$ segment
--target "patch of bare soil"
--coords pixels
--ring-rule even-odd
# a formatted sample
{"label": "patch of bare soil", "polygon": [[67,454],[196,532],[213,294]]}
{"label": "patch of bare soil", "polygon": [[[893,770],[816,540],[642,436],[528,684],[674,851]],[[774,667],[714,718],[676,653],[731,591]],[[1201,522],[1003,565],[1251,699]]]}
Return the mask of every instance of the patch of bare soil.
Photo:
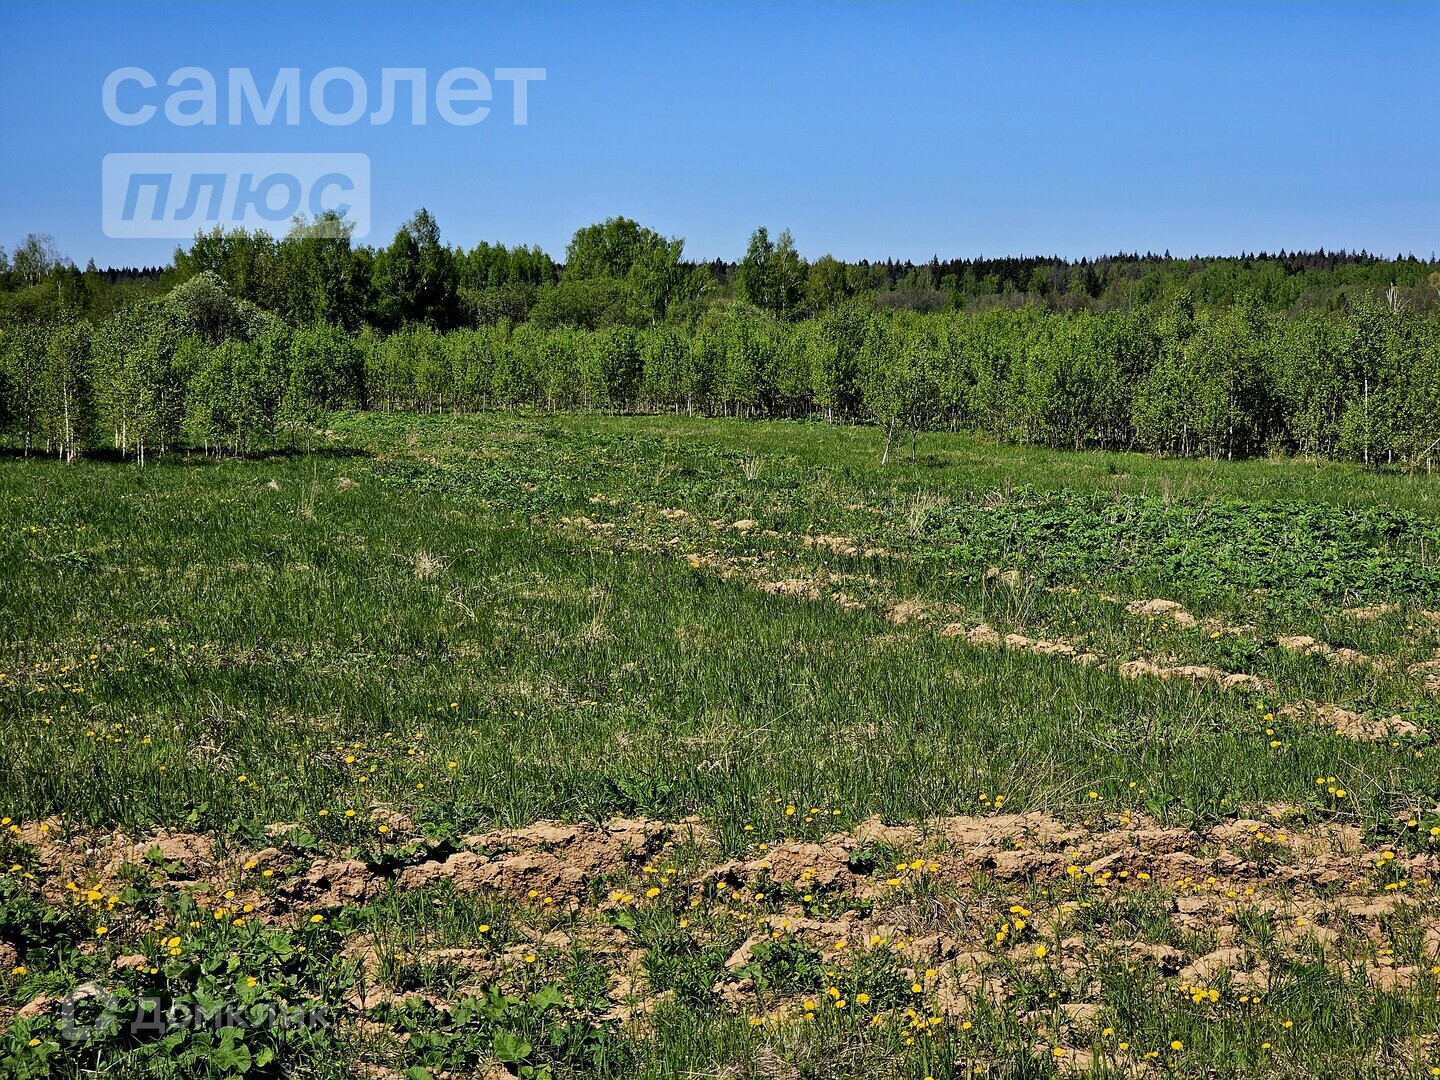
{"label": "patch of bare soil", "polygon": [[1361,622],[1373,622],[1398,611],[1398,606],[1391,602],[1346,608],[1341,612],[1344,616],[1353,620]]}
{"label": "patch of bare soil", "polygon": [[1279,710],[1281,715],[1291,718],[1306,720],[1324,727],[1333,728],[1338,735],[1364,741],[1379,741],[1421,734],[1421,728],[1398,714],[1385,717],[1368,716],[1336,705],[1307,702],[1284,706]]}
{"label": "patch of bare soil", "polygon": [[1268,688],[1266,683],[1257,676],[1244,673],[1232,673],[1207,665],[1163,665],[1151,660],[1142,658],[1122,663],[1117,670],[1122,677],[1131,679],[1150,677],[1162,680],[1177,680],[1193,682],[1213,682],[1226,690],[1262,690]]}
{"label": "patch of bare soil", "polygon": [[288,902],[309,907],[338,907],[348,904],[360,904],[376,896],[383,886],[383,879],[362,861],[351,859],[323,859],[314,863],[304,874],[284,881],[277,890],[278,895]]}
{"label": "patch of bare soil", "polygon": [[816,600],[820,598],[822,586],[804,578],[790,578],[772,581],[763,581],[758,584],[759,590],[769,595],[785,596],[797,599]]}
{"label": "patch of bare soil", "polygon": [[[1163,826],[1135,810],[1101,805],[1082,823],[1039,812],[956,815],[896,825],[875,817],[828,835],[757,842],[736,857],[714,864],[710,838],[698,823],[618,818],[602,824],[547,822],[466,837],[461,851],[404,869],[388,881],[362,862],[326,856],[283,878],[271,898],[255,898],[255,919],[293,922],[317,907],[364,903],[384,888],[413,889],[447,879],[457,889],[503,894],[523,909],[508,940],[416,942],[406,958],[450,968],[458,981],[517,988],[579,949],[609,977],[603,1022],[643,1026],[664,997],[647,982],[644,948],[615,924],[616,910],[655,904],[669,907],[697,948],[725,941],[729,959],[711,991],[719,1008],[764,1019],[803,1016],[806,1001],[765,991],[746,970],[765,959],[758,945],[778,937],[805,944],[836,970],[869,953],[887,952],[925,1014],[960,1019],[982,1001],[1009,1008],[1017,980],[1044,966],[1076,988],[1064,1007],[1021,1017],[1047,1045],[1083,1046],[1106,1014],[1102,976],[1116,965],[1151,967],[1176,993],[1270,994],[1273,965],[1291,960],[1327,964],[1350,977],[1357,971],[1375,991],[1407,991],[1423,985],[1440,953],[1434,882],[1440,858],[1383,844],[1367,847],[1359,827],[1343,823],[1305,823],[1299,807],[1274,806],[1260,819],[1231,819],[1200,830]],[[152,851],[167,857],[171,889],[194,888],[181,874],[211,875],[204,907],[215,903],[236,869],[207,838],[175,832],[134,840],[114,834],[60,837],[31,824],[19,833],[65,881],[80,864],[104,870]],[[375,1005],[415,1000],[418,992],[384,984],[377,941],[366,931],[350,938],[344,951],[359,976],[348,1003],[354,1023]],[[1095,911],[1122,899],[1148,914],[1145,931],[1095,918]],[[285,864],[277,847],[238,857],[249,872]],[[141,942],[150,925],[115,919],[113,937]],[[113,964],[121,968],[148,963],[140,951],[124,951]],[[448,995],[420,991],[417,997],[445,1011]],[[56,1007],[42,996],[23,1006],[34,1014]],[[1401,938],[1417,944],[1401,957],[1393,947]]]}
{"label": "patch of bare soil", "polygon": [[1125,606],[1125,611],[1132,616],[1159,618],[1168,618],[1181,628],[1190,628],[1198,625],[1198,620],[1183,605],[1176,601],[1158,598],[1154,599],[1132,601]]}
{"label": "patch of bare soil", "polygon": [[1426,692],[1433,695],[1440,694],[1440,652],[1437,652],[1437,656],[1432,659],[1413,663],[1407,669],[1407,674],[1421,677],[1423,687]]}
{"label": "patch of bare soil", "polygon": [[1064,639],[1031,638],[1023,634],[1013,632],[1002,635],[987,623],[981,623],[972,627],[960,622],[951,622],[942,627],[939,632],[940,636],[949,638],[962,637],[968,645],[979,647],[1002,647],[1035,655],[1060,657],[1085,665],[1097,663],[1100,659],[1096,654],[1084,651]]}
{"label": "patch of bare soil", "polygon": [[1307,635],[1280,636],[1276,641],[1280,648],[1309,655],[1317,655],[1338,666],[1365,666],[1378,670],[1384,670],[1389,666],[1383,658],[1374,658],[1362,652],[1346,647],[1338,647],[1319,641]]}
{"label": "patch of bare soil", "polygon": [[505,830],[464,838],[464,849],[441,861],[432,860],[404,869],[395,883],[401,888],[421,888],[447,878],[457,890],[466,892],[493,891],[544,904],[578,904],[595,878],[631,869],[657,851],[672,827],[642,819],[617,819],[602,826],[566,824],[544,821],[523,829]]}
{"label": "patch of bare soil", "polygon": [[976,646],[999,646],[1002,640],[999,634],[985,622],[973,627],[967,627],[965,623],[957,622],[946,624],[939,632],[942,637],[964,637],[969,644]]}
{"label": "patch of bare soil", "polygon": [[888,557],[891,553],[884,548],[867,546],[849,537],[822,535],[806,535],[800,538],[801,544],[807,548],[823,550],[840,556],[881,557]]}
{"label": "patch of bare soil", "polygon": [[[914,826],[888,826],[875,819],[817,841],[786,841],[706,871],[691,885],[691,907],[722,900],[721,913],[745,919],[747,906],[782,889],[864,900],[869,906],[819,919],[791,906],[766,914],[726,967],[741,970],[757,943],[781,934],[800,939],[840,963],[847,949],[891,948],[944,1015],[964,1015],[981,994],[1000,1002],[1006,995],[1005,977],[996,966],[1052,962],[1069,975],[1097,973],[1115,962],[1152,964],[1190,991],[1228,980],[1233,992],[1268,993],[1270,968],[1245,941],[1241,917],[1265,919],[1277,928],[1278,949],[1294,957],[1338,959],[1358,948],[1376,954],[1370,981],[1379,988],[1391,984],[1390,968],[1410,979],[1407,967],[1385,963],[1389,921],[1400,912],[1423,912],[1438,863],[1435,855],[1400,856],[1392,849],[1364,851],[1358,829],[1344,825],[1288,827],[1275,820],[1232,820],[1205,832],[1159,827],[1138,814],[1124,814],[1122,827],[1089,829],[1039,814],[939,818]],[[1194,951],[1106,934],[1098,938],[1080,933],[1079,912],[1107,894],[1120,892],[1164,900],[1178,940],[1195,942]],[[716,985],[720,1000],[738,1012],[755,999],[751,987],[738,978]],[[857,855],[878,841],[902,853],[896,866],[873,869]],[[1099,1015],[1100,1002],[1089,1000],[1064,1013],[1067,1026],[1081,1031]],[[1375,876],[1380,867],[1399,868],[1404,885],[1386,892]],[[1440,928],[1425,938],[1440,952]],[[993,884],[980,892],[971,888],[982,880]],[[1042,902],[1034,890],[1048,882]],[[1034,943],[1057,941],[1038,952]]]}
{"label": "patch of bare soil", "polygon": [[885,615],[885,620],[893,625],[904,625],[914,622],[922,622],[930,618],[930,613],[924,602],[914,599],[895,602],[890,606]]}

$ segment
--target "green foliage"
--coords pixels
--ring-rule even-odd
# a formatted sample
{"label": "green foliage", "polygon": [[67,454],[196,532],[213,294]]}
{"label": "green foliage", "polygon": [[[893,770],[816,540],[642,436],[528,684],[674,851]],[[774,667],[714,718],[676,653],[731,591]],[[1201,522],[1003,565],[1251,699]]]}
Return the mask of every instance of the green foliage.
{"label": "green foliage", "polygon": [[799,313],[804,296],[808,268],[797,252],[789,230],[784,230],[775,241],[771,241],[766,227],[760,227],[751,236],[745,256],[738,267],[737,280],[741,294],[750,304],[784,319]]}
{"label": "green foliage", "polygon": [[493,1061],[508,1067],[514,1075],[532,1080],[549,1080],[556,1065],[582,1070],[613,1063],[612,1036],[568,1006],[566,995],[553,983],[525,996],[506,994],[493,986],[453,1002],[443,1014],[427,1003],[416,1001],[379,1010],[379,1015],[403,1034],[406,1065],[418,1075],[436,1075]]}
{"label": "green foliage", "polygon": [[45,901],[36,885],[30,879],[11,873],[0,878],[0,940],[11,945],[23,960],[33,951],[71,949],[88,933],[89,927],[81,909],[57,907]]}
{"label": "green foliage", "polygon": [[411,323],[422,323],[442,331],[455,326],[459,319],[458,277],[453,252],[440,243],[439,227],[433,216],[422,208],[398,230],[391,245],[376,255],[372,270],[376,323],[382,330],[395,330]]}
{"label": "green foliage", "polygon": [[[601,289],[623,287],[624,302],[631,310],[631,317],[642,323],[663,321],[670,306],[693,295],[694,280],[681,263],[683,239],[669,239],[623,216],[577,230],[567,247],[565,277],[568,283],[603,283]],[[583,325],[605,325],[592,318]],[[593,290],[583,290],[591,296],[598,295]]]}
{"label": "green foliage", "polygon": [[91,353],[92,333],[87,323],[69,320],[55,329],[45,346],[40,374],[40,427],[47,443],[67,462],[74,462],[92,439],[96,414]]}
{"label": "green foliage", "polygon": [[[333,1049],[332,1019],[353,976],[350,965],[334,955],[335,934],[320,928],[291,931],[211,919],[183,895],[169,914],[188,926],[169,948],[165,932],[149,936],[141,945],[147,964],[107,972],[105,956],[71,952],[52,957],[48,966],[66,980],[59,990],[68,1007],[13,1025],[0,1057],[7,1076],[79,1075],[98,1058],[137,1074],[162,1068],[195,1077],[278,1076],[300,1065],[322,1061]],[[16,930],[13,897],[0,898],[0,924],[7,934]],[[62,925],[46,925],[52,950],[67,939]]]}
{"label": "green foliage", "polygon": [[788,994],[806,993],[821,989],[825,984],[827,968],[822,956],[814,949],[795,938],[780,938],[755,944],[751,949],[748,961],[734,971],[735,978],[751,978],[757,990]]}
{"label": "green foliage", "polygon": [[739,264],[689,265],[682,242],[620,216],[576,230],[561,268],[539,249],[483,243],[467,252],[443,243],[435,216],[420,209],[380,251],[351,245],[349,224],[335,215],[299,220],[282,239],[240,230],[202,232],[135,302],[92,267],[79,272],[37,237],[26,239],[0,274],[0,423],[23,452],[44,448],[69,460],[106,443],[140,463],[183,442],[244,453],[271,444],[284,428],[294,446],[348,407],[437,412],[506,408],[638,410],[873,421],[886,432],[884,461],[897,434],[910,434],[912,462],[924,430],[971,430],[1007,442],[1077,449],[1127,449],[1215,459],[1281,453],[1342,457],[1371,466],[1432,470],[1440,448],[1440,294],[1430,283],[1434,264],[1341,252],[1201,260],[1130,256],[1073,264],[1039,258],[847,265],[827,256],[807,265],[788,234],[756,229]]}

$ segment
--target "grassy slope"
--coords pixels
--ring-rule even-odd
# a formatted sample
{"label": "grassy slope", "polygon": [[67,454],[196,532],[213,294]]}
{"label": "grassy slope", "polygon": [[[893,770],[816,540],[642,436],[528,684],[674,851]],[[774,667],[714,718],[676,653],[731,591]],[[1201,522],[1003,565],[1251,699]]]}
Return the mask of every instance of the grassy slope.
{"label": "grassy slope", "polygon": [[[386,806],[438,837],[545,818],[702,817],[727,855],[753,850],[752,825],[777,802],[816,806],[841,829],[876,813],[891,822],[990,812],[993,801],[1079,820],[1101,803],[1196,828],[1286,802],[1318,821],[1355,822],[1381,843],[1401,817],[1434,806],[1440,787],[1427,731],[1435,706],[1403,665],[1434,655],[1438,631],[1419,611],[1439,606],[1434,482],[1295,463],[1165,463],[1133,455],[1065,455],[926,435],[919,462],[878,470],[877,433],[868,429],[657,418],[343,418],[331,453],[243,462],[168,459],[140,471],[111,463],[0,463],[0,588],[7,600],[0,703],[0,811],[25,822],[58,815],[81,827],[181,828],[243,840],[272,822],[305,822],[321,844],[381,859],[387,843],[346,823],[344,809]],[[1137,679],[1019,651],[971,648],[934,632],[951,619],[1071,641],[1115,661],[1152,655],[1255,674],[1266,688],[1228,694],[1208,684]],[[694,1055],[753,1059],[751,1034],[708,1005],[669,1014],[664,1052],[638,1051],[645,1068],[666,1073]],[[1363,743],[1278,711],[1306,700],[1409,716],[1423,730],[1412,738]],[[1384,671],[1337,666],[1275,645],[1291,632],[1401,661]],[[1124,600],[1169,596],[1210,621],[1189,629],[1124,614]],[[1204,1036],[1194,1069],[1242,1067],[1223,1037]],[[887,1071],[937,1069],[899,1042],[875,1050]],[[1413,1003],[1356,1045],[1414,1034]],[[1347,1012],[1318,1048],[1335,1054],[1367,1026]],[[815,589],[819,603],[752,588],[778,580]],[[1343,614],[1355,602],[1399,605],[1374,622]],[[1117,970],[1107,1001],[1151,993]],[[805,535],[844,536],[855,555],[805,545]],[[1311,998],[1333,1005],[1351,991],[1318,979]],[[1315,777],[1338,776],[1349,801],[1337,804]],[[992,1017],[990,1055],[1015,1036]],[[986,579],[989,567],[1022,571],[1014,585]],[[1237,1038],[1258,1055],[1259,1036],[1237,1019]]]}

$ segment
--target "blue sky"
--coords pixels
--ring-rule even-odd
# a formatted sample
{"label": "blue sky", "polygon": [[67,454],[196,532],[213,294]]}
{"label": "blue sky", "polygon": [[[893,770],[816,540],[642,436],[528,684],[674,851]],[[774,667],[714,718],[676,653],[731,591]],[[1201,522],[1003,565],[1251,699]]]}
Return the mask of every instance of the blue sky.
{"label": "blue sky", "polygon": [[[51,232],[69,257],[112,264],[167,261],[174,241],[106,239],[101,227],[101,159],[116,152],[349,152],[371,157],[373,228],[367,242],[382,244],[417,206],[432,209],[448,242],[538,243],[559,257],[574,228],[618,213],[685,240],[689,256],[737,258],[755,225],[792,229],[802,254],[879,259],[1042,253],[1076,257],[1125,250],[1213,253],[1323,247],[1428,255],[1440,245],[1440,3],[1214,3],[633,4],[5,3],[0,16],[0,245],[8,247],[30,230]],[[300,67],[303,82],[328,65],[355,68],[378,99],[382,67],[425,67],[430,74],[429,123],[325,127],[304,106],[298,127],[225,124],[225,69],[249,66],[265,90],[280,67]],[[204,66],[220,79],[221,123],[214,127],[116,126],[101,109],[105,75],[120,66],[145,67],[162,82],[178,66]],[[449,126],[434,114],[434,80],[454,66],[546,68],[546,82],[531,87],[529,124],[515,127],[498,83],[493,116],[473,127]]]}

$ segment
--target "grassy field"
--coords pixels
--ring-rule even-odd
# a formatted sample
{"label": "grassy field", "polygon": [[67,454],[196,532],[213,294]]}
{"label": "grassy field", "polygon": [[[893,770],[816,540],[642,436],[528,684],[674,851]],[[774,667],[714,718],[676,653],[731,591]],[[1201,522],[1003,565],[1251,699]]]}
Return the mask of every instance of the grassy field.
{"label": "grassy field", "polygon": [[[4,1075],[540,1077],[1355,1076],[1440,1076],[1440,928],[1435,895],[1440,817],[1440,479],[1302,462],[1199,463],[1006,447],[935,433],[881,470],[881,432],[865,427],[657,418],[366,415],[337,417],[313,454],[226,461],[172,454],[150,464],[0,460],[0,755],[0,1005]],[[319,1021],[271,1022],[319,1007]]]}

